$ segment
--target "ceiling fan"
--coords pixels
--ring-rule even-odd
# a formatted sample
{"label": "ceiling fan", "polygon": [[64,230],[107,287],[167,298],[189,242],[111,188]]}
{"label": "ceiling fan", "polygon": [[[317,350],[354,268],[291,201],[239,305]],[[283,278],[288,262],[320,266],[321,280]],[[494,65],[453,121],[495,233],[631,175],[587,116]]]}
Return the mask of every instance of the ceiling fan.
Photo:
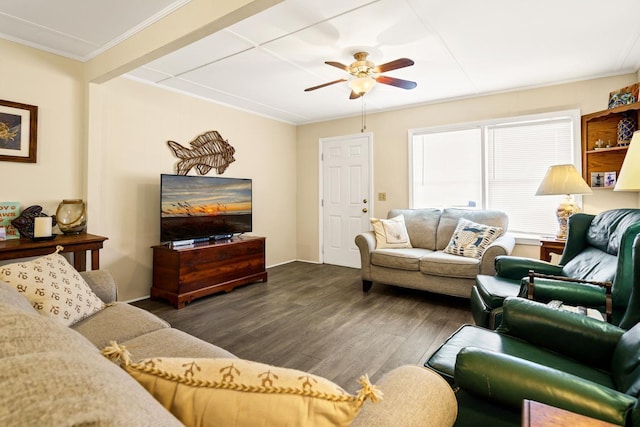
{"label": "ceiling fan", "polygon": [[351,89],[350,99],[356,99],[368,93],[377,82],[405,89],[414,89],[417,85],[415,82],[382,75],[384,72],[414,65],[414,61],[407,58],[402,58],[377,66],[372,62],[367,60],[368,52],[358,52],[354,54],[355,61],[348,66],[338,62],[330,61],[325,61],[325,63],[348,72],[353,78],[343,78],[305,89],[305,91],[311,91],[338,83],[348,81]]}

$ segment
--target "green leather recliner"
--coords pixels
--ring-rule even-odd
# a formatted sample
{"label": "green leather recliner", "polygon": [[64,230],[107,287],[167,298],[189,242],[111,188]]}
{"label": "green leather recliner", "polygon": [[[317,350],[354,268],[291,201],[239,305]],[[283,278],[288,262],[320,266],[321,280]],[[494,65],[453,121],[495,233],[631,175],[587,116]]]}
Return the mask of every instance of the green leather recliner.
{"label": "green leather recliner", "polygon": [[[635,239],[640,232],[640,209],[613,209],[594,215],[580,213],[570,216],[567,242],[559,264],[555,265],[548,262],[515,256],[500,256],[495,259],[496,276],[478,275],[470,297],[471,310],[477,325],[493,329],[500,325],[503,301],[506,297],[515,296],[525,297],[529,271],[533,270],[537,273],[603,282],[612,281],[612,323],[627,329],[640,321],[640,305],[631,306],[629,302],[633,289],[640,286],[640,273],[632,260],[633,245],[640,245]],[[536,279],[536,289],[540,289],[536,300],[544,302],[556,299],[570,305],[584,305],[604,310],[605,292],[603,288],[568,282],[561,283]]]}
{"label": "green leather recliner", "polygon": [[552,308],[547,305],[521,298],[508,298],[504,301],[502,325],[495,331],[475,326],[465,325],[452,335],[426,362],[425,366],[436,371],[455,387],[459,413],[456,425],[520,425],[523,399],[530,399],[598,419],[621,425],[640,426],[640,409],[638,401],[640,390],[640,323],[628,330],[584,316]]}

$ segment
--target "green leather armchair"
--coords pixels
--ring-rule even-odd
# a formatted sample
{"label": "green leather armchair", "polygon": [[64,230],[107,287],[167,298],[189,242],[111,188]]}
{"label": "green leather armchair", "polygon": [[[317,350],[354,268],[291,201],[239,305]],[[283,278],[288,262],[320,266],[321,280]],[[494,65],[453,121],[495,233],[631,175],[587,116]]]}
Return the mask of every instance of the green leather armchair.
{"label": "green leather armchair", "polygon": [[451,383],[457,390],[459,413],[456,425],[520,425],[520,410],[524,399],[529,399],[616,424],[640,426],[640,411],[638,401],[640,390],[640,324],[628,330],[584,316],[552,308],[544,304],[520,298],[507,298],[504,302],[502,323],[496,331],[466,324],[452,335],[426,362],[425,366],[436,371]]}
{"label": "green leather armchair", "polygon": [[[636,299],[640,296],[632,295],[635,288],[640,287],[639,259],[633,260],[634,247],[640,252],[640,241],[635,240],[640,233],[640,209],[614,209],[595,215],[580,213],[570,216],[567,243],[558,265],[539,260],[512,256],[500,256],[495,259],[496,276],[478,275],[470,297],[471,310],[477,325],[493,329],[500,325],[503,300],[511,296],[527,297],[528,275],[530,270],[547,275],[601,282],[611,282],[612,315],[611,322],[627,329],[640,321],[640,304],[629,305],[630,298]],[[604,288],[572,282],[556,282],[545,279],[536,279],[534,299],[545,302],[555,299],[571,305],[582,305],[604,310],[606,297]]]}

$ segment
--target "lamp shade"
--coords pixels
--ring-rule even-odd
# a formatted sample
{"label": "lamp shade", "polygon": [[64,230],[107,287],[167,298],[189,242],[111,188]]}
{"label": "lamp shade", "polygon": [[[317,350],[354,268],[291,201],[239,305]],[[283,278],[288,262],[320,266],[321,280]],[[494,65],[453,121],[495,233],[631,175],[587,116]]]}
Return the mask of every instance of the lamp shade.
{"label": "lamp shade", "polygon": [[349,81],[348,85],[356,94],[361,95],[368,93],[374,86],[376,82],[375,78],[369,77],[358,77]]}
{"label": "lamp shade", "polygon": [[549,167],[535,195],[553,195],[586,194],[592,193],[592,190],[580,175],[572,164],[564,164],[560,165],[554,165]]}
{"label": "lamp shade", "polygon": [[627,152],[624,159],[614,190],[615,191],[640,191],[640,131],[636,131],[633,135]]}

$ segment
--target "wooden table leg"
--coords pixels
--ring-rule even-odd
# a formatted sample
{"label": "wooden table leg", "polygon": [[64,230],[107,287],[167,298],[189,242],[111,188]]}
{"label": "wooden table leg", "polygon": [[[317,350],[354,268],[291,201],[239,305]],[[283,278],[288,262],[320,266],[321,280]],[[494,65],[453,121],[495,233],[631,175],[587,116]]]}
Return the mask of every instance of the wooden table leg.
{"label": "wooden table leg", "polygon": [[73,252],[74,266],[74,268],[78,271],[86,271],[86,251],[82,250],[83,251],[79,251]]}
{"label": "wooden table leg", "polygon": [[99,255],[99,249],[95,249],[91,251],[91,269],[93,270],[97,270],[100,268]]}

